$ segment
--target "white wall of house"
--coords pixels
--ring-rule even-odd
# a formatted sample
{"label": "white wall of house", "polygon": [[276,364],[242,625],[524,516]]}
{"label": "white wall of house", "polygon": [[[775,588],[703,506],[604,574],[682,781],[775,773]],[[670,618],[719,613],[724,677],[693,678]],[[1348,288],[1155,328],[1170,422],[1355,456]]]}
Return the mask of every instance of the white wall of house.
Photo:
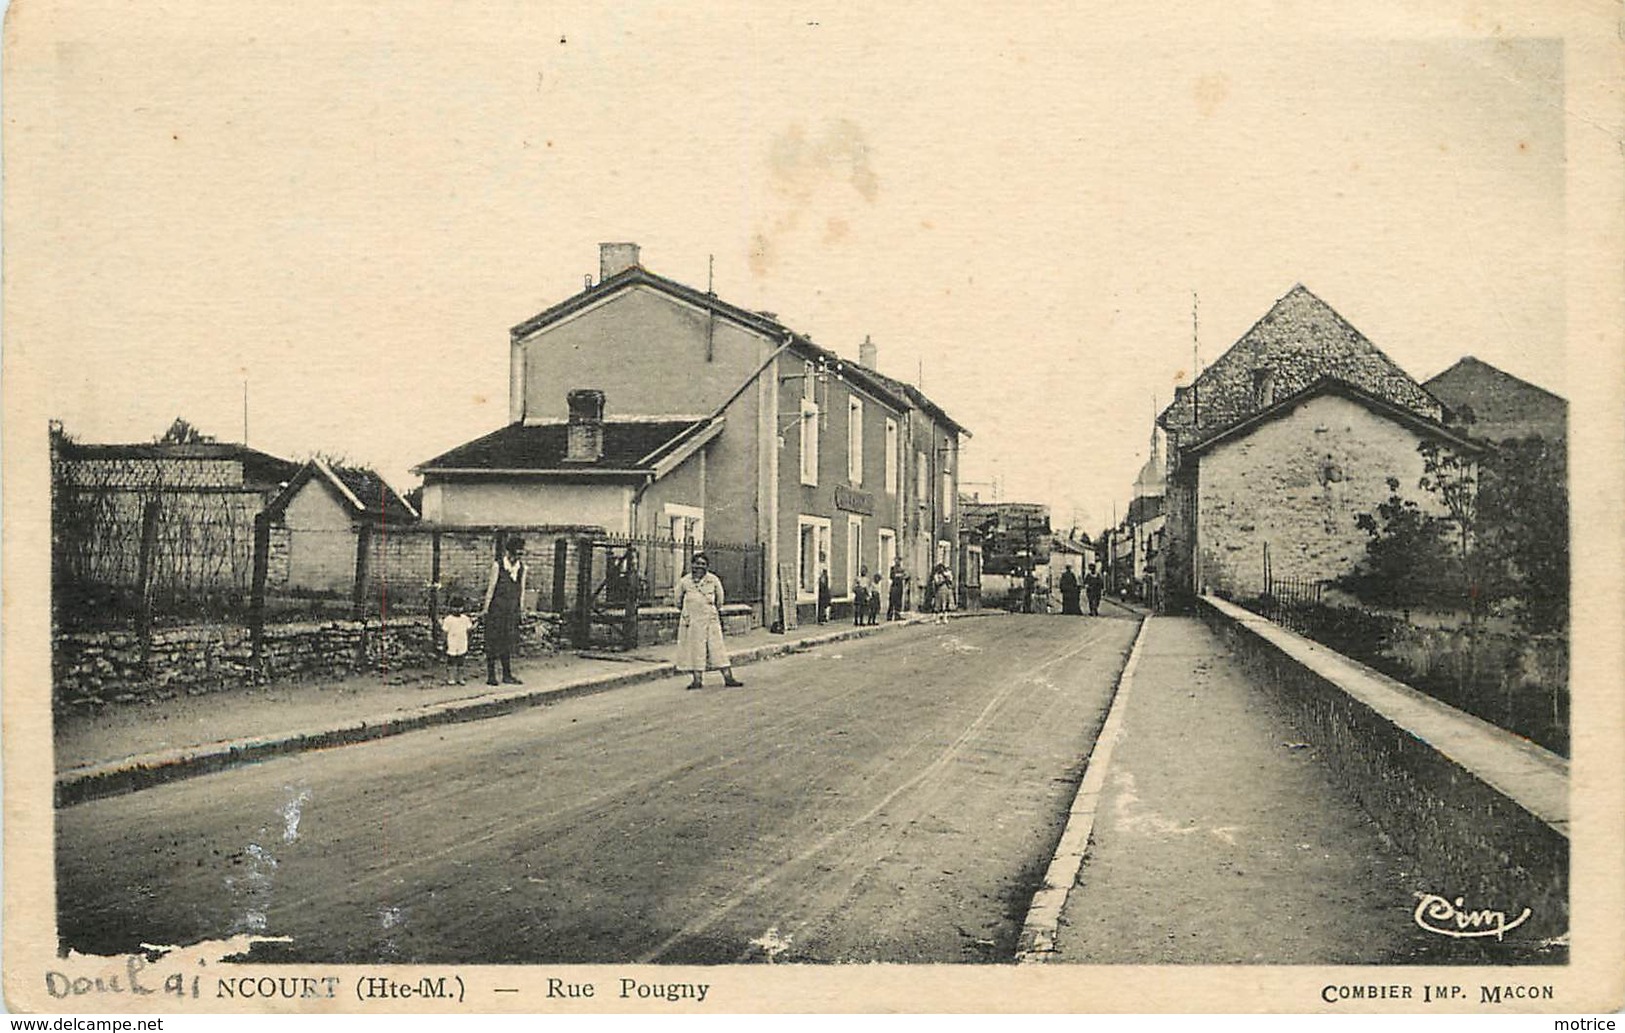
{"label": "white wall of house", "polygon": [[597,525],[612,533],[629,533],[628,518],[633,489],[621,483],[595,484],[530,483],[518,479],[508,482],[491,482],[450,480],[426,484],[423,499],[424,520],[449,527],[496,525]]}
{"label": "white wall of house", "polygon": [[287,579],[285,587],[348,594],[354,587],[357,534],[349,510],[337,499],[329,486],[321,478],[311,478],[289,502],[284,512],[283,523],[288,535]]}
{"label": "white wall of house", "polygon": [[1226,590],[1242,597],[1263,591],[1263,545],[1269,543],[1272,572],[1278,578],[1331,579],[1350,572],[1365,555],[1368,536],[1355,525],[1357,514],[1371,512],[1390,495],[1386,478],[1397,477],[1404,495],[1438,511],[1430,496],[1416,487],[1424,463],[1416,448],[1422,439],[1411,429],[1338,395],[1322,395],[1241,437],[1215,446],[1200,457],[1197,531],[1199,574],[1209,590]]}

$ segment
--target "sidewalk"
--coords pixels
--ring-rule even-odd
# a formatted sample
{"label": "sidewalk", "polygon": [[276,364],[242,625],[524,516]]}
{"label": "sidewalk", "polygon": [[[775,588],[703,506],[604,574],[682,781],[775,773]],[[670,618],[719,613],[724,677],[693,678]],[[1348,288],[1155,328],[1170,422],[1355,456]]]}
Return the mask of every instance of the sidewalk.
{"label": "sidewalk", "polygon": [[1196,618],[1150,617],[1136,662],[1127,670],[1110,718],[1090,766],[1108,752],[1092,802],[1081,791],[1072,822],[1094,802],[1092,833],[1082,866],[1061,907],[1051,953],[1031,955],[1032,960],[1102,964],[1339,964],[1437,960],[1446,947],[1413,924],[1415,878],[1369,816],[1333,782],[1313,742],[1303,742],[1263,688],[1254,685],[1217,637]]}
{"label": "sidewalk", "polygon": [[[487,687],[479,656],[471,657],[466,686],[447,685],[441,668],[410,669],[388,674],[362,673],[343,678],[281,683],[146,704],[117,706],[59,721],[54,741],[57,806],[128,791],[265,757],[379,738],[437,724],[478,719],[568,697],[674,676],[675,643],[664,643],[621,654],[598,651],[515,660],[512,671],[524,684]],[[875,634],[930,619],[913,615],[905,620],[865,628],[840,623],[803,625],[779,636],[760,628],[727,639],[734,664],[743,665],[826,643]]]}

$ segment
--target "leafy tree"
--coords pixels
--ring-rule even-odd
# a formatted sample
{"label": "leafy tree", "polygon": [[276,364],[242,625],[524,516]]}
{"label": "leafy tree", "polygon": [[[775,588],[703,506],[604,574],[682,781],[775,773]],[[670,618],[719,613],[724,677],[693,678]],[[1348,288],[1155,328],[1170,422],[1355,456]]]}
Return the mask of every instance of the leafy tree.
{"label": "leafy tree", "polygon": [[182,445],[214,443],[216,439],[203,433],[193,425],[183,418],[177,417],[170,426],[156,441],[160,444],[178,444]]}
{"label": "leafy tree", "polygon": [[1375,513],[1358,514],[1356,525],[1368,535],[1367,556],[1360,566],[1340,584],[1368,604],[1407,611],[1414,608],[1438,606],[1453,607],[1460,602],[1457,556],[1450,543],[1454,531],[1449,522],[1422,510],[1417,503],[1400,495],[1400,481],[1388,477],[1389,498],[1377,506]]}
{"label": "leafy tree", "polygon": [[1529,632],[1544,633],[1566,630],[1569,620],[1570,559],[1566,451],[1563,443],[1531,438],[1504,442],[1482,462],[1478,503],[1482,548],[1497,579],[1492,596],[1513,602],[1519,624]]}
{"label": "leafy tree", "polygon": [[1476,464],[1428,442],[1419,447],[1425,466],[1417,487],[1437,501],[1440,513],[1430,513],[1399,494],[1399,481],[1389,478],[1390,497],[1372,512],[1358,515],[1356,524],[1369,535],[1365,562],[1341,583],[1366,603],[1403,609],[1437,605],[1466,611],[1473,633],[1492,609],[1509,609],[1528,632],[1548,632],[1567,628],[1569,585],[1568,504],[1564,445],[1536,438],[1506,442],[1488,451]]}

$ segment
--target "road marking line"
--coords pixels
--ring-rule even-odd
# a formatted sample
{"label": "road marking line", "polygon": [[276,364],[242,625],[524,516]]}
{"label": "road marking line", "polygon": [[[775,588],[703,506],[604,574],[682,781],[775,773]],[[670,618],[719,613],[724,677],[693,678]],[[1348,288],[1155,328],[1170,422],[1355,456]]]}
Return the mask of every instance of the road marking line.
{"label": "road marking line", "polygon": [[1071,889],[1075,884],[1087,851],[1113,751],[1121,735],[1123,717],[1151,617],[1142,620],[1128,659],[1120,676],[1110,709],[1086,764],[1085,773],[1070,808],[1068,821],[1040,888],[1031,902],[1018,942],[1017,964],[1038,963],[1052,960],[1055,954],[1059,919]]}

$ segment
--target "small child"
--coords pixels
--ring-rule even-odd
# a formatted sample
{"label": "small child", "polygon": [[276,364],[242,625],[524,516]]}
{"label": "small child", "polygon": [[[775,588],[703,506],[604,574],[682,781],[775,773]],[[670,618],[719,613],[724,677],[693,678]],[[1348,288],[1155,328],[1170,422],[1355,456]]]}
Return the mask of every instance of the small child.
{"label": "small child", "polygon": [[852,591],[853,607],[853,623],[860,626],[865,623],[868,609],[868,570],[865,565],[855,580]]}
{"label": "small child", "polygon": [[441,618],[441,627],[444,634],[447,669],[447,685],[464,685],[463,664],[469,648],[469,634],[474,622],[467,612],[464,600],[455,595],[450,601],[448,613]]}

